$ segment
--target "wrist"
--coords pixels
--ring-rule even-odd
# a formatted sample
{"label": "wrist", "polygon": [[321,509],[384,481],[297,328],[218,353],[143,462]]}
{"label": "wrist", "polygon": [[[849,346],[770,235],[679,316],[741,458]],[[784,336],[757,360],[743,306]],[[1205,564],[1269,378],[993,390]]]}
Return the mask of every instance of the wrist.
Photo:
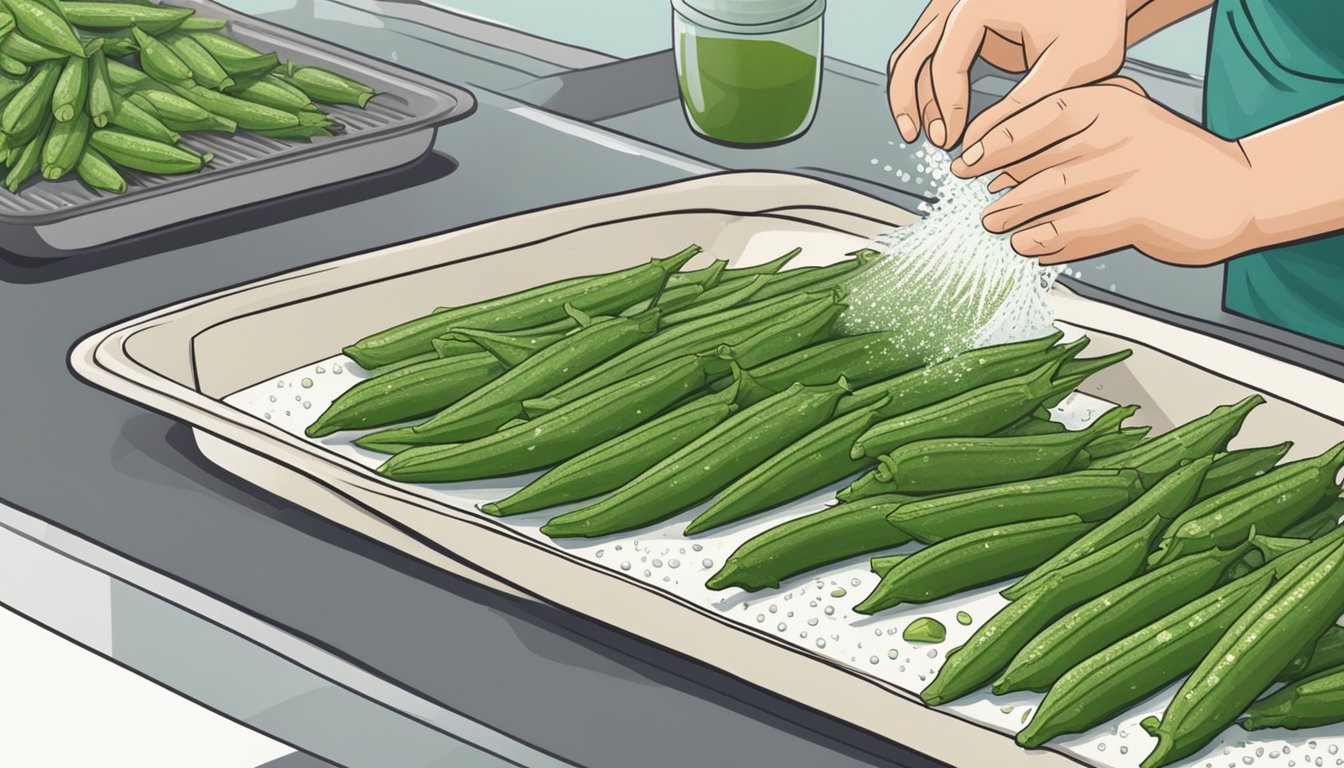
{"label": "wrist", "polygon": [[[1344,162],[1335,156],[1333,126],[1327,126],[1324,120],[1311,121],[1309,116],[1264,130],[1233,143],[1244,158],[1248,170],[1246,186],[1238,194],[1247,204],[1246,246],[1241,252],[1259,250],[1337,231],[1344,216],[1344,196],[1334,182],[1344,170]],[[1325,118],[1342,116],[1337,107],[1326,110],[1335,115],[1317,115]]]}

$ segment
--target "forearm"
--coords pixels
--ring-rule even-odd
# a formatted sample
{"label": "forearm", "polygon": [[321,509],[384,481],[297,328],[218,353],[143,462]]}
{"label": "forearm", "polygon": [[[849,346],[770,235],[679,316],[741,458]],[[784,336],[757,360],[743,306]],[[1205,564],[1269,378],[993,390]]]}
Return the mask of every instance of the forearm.
{"label": "forearm", "polygon": [[1128,15],[1126,45],[1131,46],[1162,29],[1175,23],[1213,4],[1213,0],[1128,0]]}
{"label": "forearm", "polygon": [[1245,240],[1251,251],[1344,230],[1344,153],[1339,152],[1339,137],[1344,135],[1344,100],[1251,135],[1238,142],[1250,168],[1251,188],[1243,190],[1250,198],[1251,218]]}

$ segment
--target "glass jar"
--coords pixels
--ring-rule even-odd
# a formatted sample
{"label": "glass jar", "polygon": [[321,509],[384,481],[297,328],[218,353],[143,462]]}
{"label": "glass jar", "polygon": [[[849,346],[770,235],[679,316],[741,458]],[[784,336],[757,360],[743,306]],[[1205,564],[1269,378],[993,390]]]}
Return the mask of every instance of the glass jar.
{"label": "glass jar", "polygon": [[729,145],[756,146],[778,144],[798,137],[808,129],[814,117],[820,94],[825,0],[672,0],[675,55],[684,114],[695,132],[711,140]]}

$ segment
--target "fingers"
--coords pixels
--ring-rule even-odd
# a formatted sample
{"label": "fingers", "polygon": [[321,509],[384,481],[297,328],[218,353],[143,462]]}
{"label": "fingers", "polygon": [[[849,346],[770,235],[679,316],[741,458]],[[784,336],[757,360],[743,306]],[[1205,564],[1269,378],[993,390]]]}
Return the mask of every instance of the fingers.
{"label": "fingers", "polygon": [[916,87],[919,121],[928,137],[930,128],[935,123],[941,124],[940,114],[933,89],[931,75],[931,63],[927,60],[920,70]]}
{"label": "fingers", "polygon": [[978,54],[986,34],[984,21],[967,15],[971,6],[963,4],[952,11],[944,28],[942,36],[932,56],[930,68],[933,92],[937,103],[939,118],[925,125],[930,142],[947,149],[956,144],[965,128],[969,106],[969,71]]}
{"label": "fingers", "polygon": [[[1114,71],[1108,59],[1080,68],[1077,63],[1082,56],[1059,46],[1058,40],[1050,44],[1019,83],[999,101],[982,111],[967,129],[963,142],[968,146],[983,139],[988,132],[1011,116],[1053,94],[1097,80]],[[1140,96],[1147,97],[1146,92],[1138,83],[1126,77],[1116,76],[1099,81],[1097,85],[1113,85],[1124,88]]]}
{"label": "fingers", "polygon": [[1005,119],[978,141],[967,146],[962,155],[951,164],[951,171],[957,176],[967,178],[1000,169],[1023,161],[1058,143],[1082,133],[1092,126],[1098,116],[1096,105],[1087,96],[1086,89],[1070,89],[1056,94],[1036,103]]}
{"label": "fingers", "polygon": [[1037,258],[1040,264],[1048,266],[1087,258],[1120,249],[1132,244],[1130,233],[1132,226],[1125,216],[1116,216],[1117,212],[1104,195],[1090,201],[1064,210],[1042,222],[1014,234],[1010,240],[1014,250],[1024,256]]}
{"label": "fingers", "polygon": [[939,26],[937,22],[939,17],[935,17],[919,31],[904,49],[893,53],[888,82],[888,99],[893,118],[904,140],[912,143],[919,135],[918,80],[921,73],[937,44]]}
{"label": "fingers", "polygon": [[1037,219],[1081,203],[1109,191],[1119,184],[1128,173],[1114,168],[1103,160],[1083,160],[1056,166],[1031,177],[986,208],[981,220],[989,232],[1002,233],[1018,229]]}
{"label": "fingers", "polygon": [[[1058,150],[1039,153],[1020,162],[1007,167],[989,183],[987,190],[992,194],[1027,181],[1050,168],[1071,163],[1083,157],[1090,151],[1097,151],[1097,148],[1070,144],[1066,146],[1061,145]],[[1079,144],[1087,141],[1084,137],[1078,137]]]}

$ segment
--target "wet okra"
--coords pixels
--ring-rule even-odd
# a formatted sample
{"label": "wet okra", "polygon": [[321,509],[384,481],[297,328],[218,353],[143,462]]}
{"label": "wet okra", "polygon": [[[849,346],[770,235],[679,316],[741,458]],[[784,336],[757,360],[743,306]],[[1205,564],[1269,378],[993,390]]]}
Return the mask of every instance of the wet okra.
{"label": "wet okra", "polygon": [[586,371],[636,344],[653,336],[659,326],[660,312],[653,308],[642,315],[631,318],[608,317],[594,319],[588,326],[541,350],[474,392],[450,405],[422,424],[367,436],[360,444],[371,447],[378,442],[412,445],[423,445],[465,442],[486,436],[509,420],[523,416],[522,402],[531,397],[542,394]]}
{"label": "wet okra", "polygon": [[1164,529],[1188,508],[1213,461],[1211,456],[1190,463],[1162,479],[1125,508],[1084,536],[1043,563],[1024,578],[1001,593],[1006,599],[1015,600],[1051,572],[1092,553],[1144,526],[1155,517],[1164,521]]}
{"label": "wet okra", "polygon": [[[160,39],[187,68],[192,80],[208,88],[219,90],[226,89],[234,85],[234,81],[215,58],[198,42],[189,35],[176,32],[164,35]],[[269,106],[260,101],[249,99],[249,101]]]}
{"label": "wet okra", "polygon": [[57,9],[37,0],[5,0],[5,5],[13,16],[14,23],[22,35],[41,45],[57,50],[69,56],[84,57],[85,50],[65,13],[59,12],[66,7],[63,2]]}
{"label": "wet okra", "polygon": [[1344,664],[1344,627],[1333,626],[1326,629],[1325,633],[1316,641],[1309,652],[1302,653],[1279,676],[1279,680],[1291,683],[1306,679],[1328,670],[1333,670]]}
{"label": "wet okra", "polygon": [[960,698],[988,684],[1038,632],[1066,611],[1123,583],[1142,570],[1149,546],[1158,530],[1159,521],[1153,520],[1145,527],[1078,561],[1057,571],[1020,599],[1011,603],[975,631],[965,644],[950,653],[934,679],[921,693],[921,698],[931,706],[937,706]]}
{"label": "wet okra", "polygon": [[615,490],[722,423],[737,410],[735,388],[731,387],[720,392],[698,398],[656,419],[598,445],[553,468],[514,494],[500,501],[483,505],[481,511],[498,516],[520,514],[587,499]]}
{"label": "wet okra", "polygon": [[87,60],[82,57],[71,57],[66,60],[53,91],[51,106],[54,118],[60,123],[72,121],[76,115],[83,112],[88,94],[88,69]]}
{"label": "wet okra", "polygon": [[1111,409],[1083,430],[1040,436],[1013,436],[961,437],[920,440],[906,444],[881,457],[874,478],[891,492],[917,495],[997,485],[1055,475],[1072,468],[1084,448],[1099,436],[1116,431],[1122,422],[1137,411],[1136,407]]}
{"label": "wet okra", "polygon": [[1244,730],[1253,731],[1271,728],[1302,729],[1330,725],[1344,721],[1344,667],[1325,670],[1281,689],[1266,697],[1255,702],[1248,707],[1240,724]]}
{"label": "wet okra", "polygon": [[119,195],[127,189],[126,181],[110,162],[94,149],[86,146],[76,167],[76,171],[81,180],[91,188],[109,191]]}
{"label": "wet okra", "polygon": [[1060,366],[1057,360],[1039,366],[1029,373],[994,383],[966,393],[889,419],[873,426],[857,440],[851,450],[851,458],[878,457],[906,444],[921,440],[972,435],[986,435],[1009,426],[1035,410],[1042,400],[1059,391],[1071,391],[1082,381],[1077,379],[1056,380],[1054,376]]}
{"label": "wet okra", "polygon": [[433,340],[457,327],[491,331],[512,331],[536,326],[566,318],[565,306],[569,305],[592,315],[615,314],[633,304],[650,299],[657,295],[670,275],[701,251],[698,246],[691,246],[672,256],[653,260],[641,265],[605,274],[566,279],[511,294],[429,314],[368,336],[342,350],[361,366],[368,369],[397,362],[408,357],[434,351]]}
{"label": "wet okra", "polygon": [[52,125],[43,148],[41,172],[44,179],[53,180],[59,179],[75,168],[85,148],[90,130],[91,122],[87,114],[81,110],[74,119],[64,122],[56,122]]}
{"label": "wet okra", "polygon": [[[1206,594],[1218,584],[1233,563],[1249,550],[1249,541],[1228,550],[1214,549],[1177,561],[1134,578],[1080,605],[1043,629],[1020,650],[993,686],[994,693],[999,695],[1022,690],[1045,691],[1071,669],[1120,638],[1125,637]],[[1023,600],[1055,581],[1058,576],[1088,559],[1083,558],[1046,576],[1018,600]],[[1149,526],[1161,524],[1160,518],[1153,518]]]}
{"label": "wet okra", "polygon": [[844,374],[853,387],[858,388],[914,370],[922,365],[922,353],[907,351],[902,332],[872,332],[824,341],[772,360],[747,371],[742,383],[742,401],[749,404],[786,389],[794,383],[817,384],[832,380],[838,374]]}
{"label": "wet okra", "polygon": [[1184,462],[1225,451],[1228,443],[1239,431],[1246,418],[1255,407],[1266,402],[1258,395],[1253,395],[1235,404],[1220,406],[1208,414],[1147,441],[1136,448],[1095,461],[1091,465],[1096,468],[1134,468],[1142,473],[1146,485],[1151,485]]}
{"label": "wet okra", "polygon": [[1087,445],[1086,450],[1091,462],[1136,448],[1144,442],[1151,431],[1151,427],[1125,427],[1112,434],[1101,436]]}
{"label": "wet okra", "polygon": [[1276,535],[1309,513],[1330,496],[1338,496],[1340,489],[1336,479],[1344,464],[1344,442],[1317,457],[1286,464],[1196,504],[1176,519],[1161,543],[1153,561],[1158,564],[1169,562],[1178,557],[1215,546],[1225,547],[1245,536],[1252,527],[1261,535]]}
{"label": "wet okra", "polygon": [[726,287],[726,292],[719,296],[711,298],[702,293],[695,302],[674,312],[668,313],[663,323],[663,327],[671,327],[729,310],[749,303],[754,300],[754,296],[769,278],[765,276],[758,276],[744,281],[736,282]]}
{"label": "wet okra", "polygon": [[1154,717],[1145,721],[1144,728],[1158,738],[1158,744],[1142,764],[1142,768],[1159,768],[1195,753],[1240,716],[1243,712],[1303,650],[1316,640],[1344,611],[1344,542],[1311,557],[1286,574],[1237,619],[1180,688],[1158,722]]}
{"label": "wet okra", "polygon": [[883,578],[871,594],[854,609],[857,613],[870,614],[905,603],[924,603],[1019,575],[1037,566],[1095,526],[1074,514],[985,529],[944,540],[903,558]]}
{"label": "wet okra", "polygon": [[1100,522],[1132,503],[1143,491],[1137,473],[1130,470],[1082,470],[1065,475],[1006,484],[930,498],[917,498],[888,515],[888,523],[917,541],[931,544],[979,530],[1049,518],[1075,515],[1087,522]]}
{"label": "wet okra", "polygon": [[874,406],[831,420],[802,437],[769,458],[724,490],[709,508],[689,524],[682,534],[690,536],[745,518],[821,489],[862,469],[869,462],[849,458],[849,449],[855,438],[869,427],[876,419],[876,409],[884,400]]}
{"label": "wet okra", "polygon": [[373,429],[433,414],[495,379],[505,371],[505,366],[492,354],[481,352],[446,360],[435,359],[365,379],[340,395],[304,432],[310,437],[317,438],[345,430]]}
{"label": "wet okra", "polygon": [[751,592],[766,588],[777,588],[783,580],[849,558],[893,548],[909,542],[911,537],[886,523],[887,514],[914,499],[904,496],[879,496],[852,503],[842,503],[782,524],[759,534],[738,547],[706,584],[709,589],[718,590],[736,587]]}
{"label": "wet okra", "polygon": [[1214,460],[1196,497],[1196,501],[1201,501],[1266,472],[1273,468],[1287,453],[1293,447],[1290,441],[1271,446],[1244,449],[1221,454]]}
{"label": "wet okra", "polygon": [[112,118],[111,125],[129,133],[166,144],[177,144],[180,139],[179,134],[166,126],[154,115],[130,100],[123,100]]}
{"label": "wet okra", "polygon": [[315,101],[330,104],[346,104],[363,108],[375,94],[372,88],[333,72],[314,66],[295,67],[291,65],[285,68],[280,74],[285,80],[299,89]]}
{"label": "wet okra", "polygon": [[212,154],[201,155],[184,148],[111,129],[95,129],[89,135],[89,144],[113,162],[130,169],[159,174],[178,174],[198,171],[213,159]]}
{"label": "wet okra", "polygon": [[61,7],[65,17],[71,24],[91,29],[115,30],[136,28],[150,35],[157,35],[165,33],[176,27],[193,14],[192,9],[135,3],[106,2],[101,0],[62,0]]}
{"label": "wet okra", "polygon": [[213,32],[189,31],[190,37],[209,53],[229,75],[236,78],[266,74],[278,68],[280,64],[276,54],[262,52],[226,36]]}
{"label": "wet okra", "polygon": [[596,537],[653,524],[699,504],[783,447],[827,420],[848,388],[842,378],[834,384],[810,387],[801,384],[742,410],[637,477],[605,499],[593,505],[553,518],[540,530],[550,537]]}

